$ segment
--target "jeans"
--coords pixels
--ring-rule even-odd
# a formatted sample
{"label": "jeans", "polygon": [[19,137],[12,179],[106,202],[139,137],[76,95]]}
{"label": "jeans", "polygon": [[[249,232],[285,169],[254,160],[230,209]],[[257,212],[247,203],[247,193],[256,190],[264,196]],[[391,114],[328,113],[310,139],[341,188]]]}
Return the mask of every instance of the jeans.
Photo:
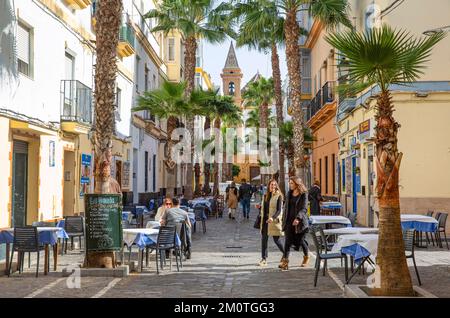
{"label": "jeans", "polygon": [[243,211],[243,215],[244,217],[248,217],[250,212],[250,198],[243,198],[241,201],[241,203]]}
{"label": "jeans", "polygon": [[[262,239],[261,244],[262,242],[261,258],[263,259],[267,259],[268,255],[268,234],[263,232],[262,235]],[[280,241],[280,237],[278,236],[273,236],[274,243],[275,243],[281,252],[282,253],[284,253],[284,249],[282,244]]]}

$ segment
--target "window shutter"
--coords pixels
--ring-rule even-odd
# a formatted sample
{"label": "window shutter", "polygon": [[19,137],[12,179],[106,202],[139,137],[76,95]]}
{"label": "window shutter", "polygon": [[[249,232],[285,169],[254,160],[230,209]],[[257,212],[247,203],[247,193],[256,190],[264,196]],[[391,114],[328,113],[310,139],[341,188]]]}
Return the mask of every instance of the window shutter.
{"label": "window shutter", "polygon": [[30,64],[30,30],[24,27],[20,24],[18,24],[18,31],[17,35],[18,37],[17,44],[18,58],[24,62],[28,64]]}

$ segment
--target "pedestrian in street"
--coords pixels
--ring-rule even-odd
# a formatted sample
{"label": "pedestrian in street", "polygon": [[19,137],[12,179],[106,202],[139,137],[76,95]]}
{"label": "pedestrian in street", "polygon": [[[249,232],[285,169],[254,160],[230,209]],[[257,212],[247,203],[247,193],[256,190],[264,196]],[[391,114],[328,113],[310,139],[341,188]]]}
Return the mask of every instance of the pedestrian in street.
{"label": "pedestrian in street", "polygon": [[282,244],[280,241],[280,237],[284,235],[282,231],[282,209],[283,197],[276,180],[270,180],[268,187],[269,190],[263,198],[261,204],[261,222],[260,226],[262,238],[261,239],[261,261],[259,262],[259,266],[267,266],[268,248],[268,237],[272,236],[275,243],[283,255],[284,249]]}
{"label": "pedestrian in street", "polygon": [[166,210],[171,208],[173,203],[171,199],[172,198],[166,197],[163,202],[163,203],[164,204],[159,207],[155,216],[155,221],[160,221],[164,214]]}
{"label": "pedestrian in street", "polygon": [[307,204],[308,200],[307,195],[307,190],[301,179],[295,176],[290,178],[289,183],[289,191],[286,198],[283,215],[283,224],[282,228],[285,234],[285,239],[284,254],[279,266],[283,270],[288,270],[290,248],[294,245],[296,250],[301,247],[304,255],[301,267],[307,266],[309,259],[309,255],[308,246],[305,240],[305,237],[309,227],[307,213]]}
{"label": "pedestrian in street", "polygon": [[250,202],[252,194],[251,186],[247,183],[245,177],[244,179],[243,177],[241,186],[239,188],[239,199],[242,205],[244,220],[245,218],[249,219],[250,207]]}
{"label": "pedestrian in street", "polygon": [[308,195],[308,199],[310,202],[310,214],[313,215],[320,215],[320,202],[324,200],[321,194],[320,182],[317,180],[315,180],[313,185],[310,189]]}
{"label": "pedestrian in street", "polygon": [[234,220],[235,219],[235,215],[236,209],[238,205],[238,191],[236,187],[235,182],[232,182],[226,189],[226,200],[228,208],[228,214],[229,218]]}
{"label": "pedestrian in street", "polygon": [[190,222],[189,216],[187,212],[180,208],[180,202],[178,198],[173,198],[172,200],[173,206],[165,211],[162,217],[160,222],[162,226],[175,226],[179,223],[184,221],[187,225],[186,236],[186,243],[187,247],[186,258],[189,259],[191,258],[191,230],[192,226]]}

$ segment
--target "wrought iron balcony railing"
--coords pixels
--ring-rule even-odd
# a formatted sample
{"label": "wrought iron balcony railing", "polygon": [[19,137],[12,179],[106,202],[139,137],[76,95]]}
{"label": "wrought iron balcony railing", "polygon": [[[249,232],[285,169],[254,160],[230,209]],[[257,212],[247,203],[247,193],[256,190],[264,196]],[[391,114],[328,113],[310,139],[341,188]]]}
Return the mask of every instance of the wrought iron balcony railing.
{"label": "wrought iron balcony railing", "polygon": [[93,113],[92,110],[92,89],[76,80],[62,80],[60,85],[61,89],[60,91],[61,95],[61,121],[70,121],[88,124],[92,124]]}
{"label": "wrought iron balcony railing", "polygon": [[317,92],[315,96],[311,101],[308,113],[307,120],[308,121],[325,105],[334,101],[335,99],[335,83],[334,81],[330,81],[325,83],[321,89]]}

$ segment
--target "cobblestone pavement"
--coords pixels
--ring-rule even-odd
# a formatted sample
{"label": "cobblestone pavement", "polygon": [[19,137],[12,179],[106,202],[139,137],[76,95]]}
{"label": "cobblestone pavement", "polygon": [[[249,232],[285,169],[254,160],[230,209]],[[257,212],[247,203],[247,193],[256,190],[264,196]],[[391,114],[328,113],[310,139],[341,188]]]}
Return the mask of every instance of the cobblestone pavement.
{"label": "cobblestone pavement", "polygon": [[[32,264],[30,269],[25,268],[25,274],[14,273],[10,278],[0,276],[0,297],[139,297],[222,297],[226,298],[243,297],[255,298],[290,297],[342,297],[343,272],[338,261],[329,263],[329,271],[326,276],[319,275],[318,286],[313,288],[313,256],[309,268],[299,268],[302,256],[300,252],[292,252],[290,259],[290,271],[282,272],[277,268],[281,255],[273,242],[269,240],[269,254],[268,265],[263,268],[257,266],[260,256],[260,234],[253,226],[257,210],[252,210],[249,221],[240,215],[237,220],[231,220],[226,217],[207,221],[207,231],[204,235],[198,225],[193,237],[193,246],[192,259],[185,262],[178,273],[174,264],[171,272],[167,266],[157,276],[154,254],[150,258],[150,265],[141,273],[133,273],[124,278],[81,277],[80,288],[67,288],[68,279],[63,277],[61,273],[63,268],[80,264],[84,254],[78,250],[70,251],[68,255],[59,258],[58,272],[52,272],[47,276],[40,274],[38,278],[33,277],[35,268]],[[422,280],[422,287],[440,297],[450,297],[450,252],[443,249],[430,248],[418,250],[416,256]],[[369,275],[355,275],[352,283],[364,283]],[[415,274],[411,266],[413,280],[416,284]]]}

